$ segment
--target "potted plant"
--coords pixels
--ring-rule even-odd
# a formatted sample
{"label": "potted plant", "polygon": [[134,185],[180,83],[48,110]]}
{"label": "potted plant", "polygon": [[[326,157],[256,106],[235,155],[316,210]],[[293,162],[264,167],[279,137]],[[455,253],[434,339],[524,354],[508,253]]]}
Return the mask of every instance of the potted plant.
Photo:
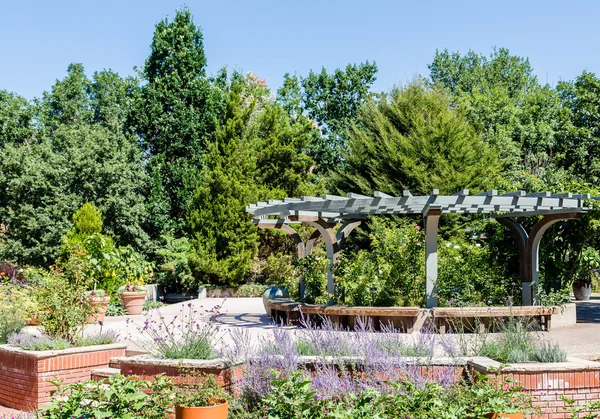
{"label": "potted plant", "polygon": [[600,255],[597,250],[591,247],[584,247],[581,253],[578,267],[572,284],[572,288],[575,299],[579,301],[589,300],[592,292],[592,281],[595,275],[597,275],[600,268]]}
{"label": "potted plant", "polygon": [[182,386],[176,391],[175,400],[175,407],[176,419],[227,419],[229,406],[228,403],[229,396],[221,386],[217,382],[214,376],[204,374],[188,375],[192,384]]}
{"label": "potted plant", "polygon": [[110,297],[106,293],[104,290],[91,290],[84,293],[88,299],[90,305],[93,311],[92,315],[88,317],[87,322],[89,324],[100,323],[104,321],[108,305],[110,301]]}
{"label": "potted plant", "polygon": [[123,306],[129,315],[138,315],[142,313],[147,291],[142,285],[127,284],[119,288],[118,292]]}

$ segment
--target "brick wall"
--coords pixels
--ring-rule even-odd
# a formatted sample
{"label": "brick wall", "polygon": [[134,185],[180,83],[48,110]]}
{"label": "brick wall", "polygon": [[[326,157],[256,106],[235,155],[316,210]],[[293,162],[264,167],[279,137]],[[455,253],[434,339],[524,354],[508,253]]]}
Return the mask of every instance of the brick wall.
{"label": "brick wall", "polygon": [[0,404],[9,407],[21,410],[30,411],[34,410],[50,401],[50,391],[56,388],[48,381],[60,378],[66,384],[90,379],[92,369],[106,367],[112,357],[123,356],[125,352],[125,345],[116,344],[84,348],[73,348],[61,351],[43,351],[39,352],[19,350],[0,345]]}
{"label": "brick wall", "polygon": [[225,362],[219,360],[188,362],[182,363],[176,360],[160,360],[143,357],[116,358],[112,359],[109,367],[119,369],[121,373],[126,376],[135,375],[141,379],[152,380],[155,375],[163,374],[169,377],[175,377],[175,383],[188,383],[194,379],[182,378],[190,373],[200,373],[214,375],[218,383],[228,391],[233,393],[233,386],[236,379],[242,378],[243,370],[243,365],[232,366]]}
{"label": "brick wall", "polygon": [[541,408],[542,416],[537,416],[536,419],[566,419],[570,417],[568,413],[564,408],[568,405],[560,397],[565,396],[576,401],[575,405],[584,404],[587,400],[600,400],[600,363],[573,358],[569,358],[568,362],[547,364],[511,364],[501,368],[500,364],[490,360],[482,362],[470,363],[472,368],[486,374],[494,374],[494,369],[500,369],[499,377],[502,381],[506,377],[510,377],[515,380],[534,396],[534,403]]}

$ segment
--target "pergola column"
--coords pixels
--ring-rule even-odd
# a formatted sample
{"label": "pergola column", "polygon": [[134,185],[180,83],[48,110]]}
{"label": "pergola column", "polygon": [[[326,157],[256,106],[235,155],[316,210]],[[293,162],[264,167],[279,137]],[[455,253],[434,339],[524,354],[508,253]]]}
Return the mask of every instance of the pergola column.
{"label": "pergola column", "polygon": [[426,294],[426,308],[438,307],[437,287],[438,271],[437,238],[439,221],[442,211],[440,207],[436,207],[430,206],[424,214],[425,238],[425,254]]}
{"label": "pergola column", "polygon": [[535,224],[528,235],[523,227],[514,220],[503,217],[496,218],[498,222],[507,227],[517,240],[519,245],[520,273],[522,288],[522,305],[539,305],[538,289],[539,285],[539,249],[542,237],[547,230],[553,225],[559,222],[578,219],[584,214],[578,213],[565,213],[563,214],[554,214],[545,216]]}

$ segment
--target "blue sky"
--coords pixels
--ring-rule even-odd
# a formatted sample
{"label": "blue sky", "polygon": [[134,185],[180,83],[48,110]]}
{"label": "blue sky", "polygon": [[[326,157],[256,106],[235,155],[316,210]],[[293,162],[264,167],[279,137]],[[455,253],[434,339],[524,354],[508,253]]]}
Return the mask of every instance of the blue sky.
{"label": "blue sky", "polygon": [[166,16],[172,16],[177,8],[187,5],[202,28],[209,72],[214,72],[221,66],[255,73],[266,80],[270,87],[277,88],[286,72],[304,75],[311,69],[319,70],[323,66],[329,70],[345,66],[348,62],[375,61],[380,69],[375,89],[383,91],[427,72],[427,66],[437,49],[466,52],[470,49],[488,54],[494,46],[508,48],[515,54],[529,57],[538,77],[554,85],[557,81],[572,79],[585,70],[600,74],[600,26],[597,20],[600,15],[600,1],[464,1],[458,0],[402,1],[306,0],[300,1],[280,0],[228,1],[87,0],[21,1],[0,0],[0,88],[16,92],[30,99],[49,89],[57,78],[63,78],[70,62],[81,62],[89,74],[108,67],[124,75],[134,74],[134,66],[142,66],[148,53],[155,24]]}

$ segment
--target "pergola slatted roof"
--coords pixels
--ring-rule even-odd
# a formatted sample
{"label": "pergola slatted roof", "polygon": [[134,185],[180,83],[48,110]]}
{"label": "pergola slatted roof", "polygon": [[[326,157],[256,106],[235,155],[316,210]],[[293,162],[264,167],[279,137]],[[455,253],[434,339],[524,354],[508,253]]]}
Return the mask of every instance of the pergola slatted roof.
{"label": "pergola slatted roof", "polygon": [[[401,196],[393,196],[376,190],[372,197],[349,192],[346,196],[326,195],[319,197],[306,196],[261,202],[247,206],[246,211],[253,215],[253,221],[259,228],[278,228],[287,232],[295,240],[299,258],[311,255],[315,240],[319,237],[323,237],[330,263],[327,274],[328,292],[334,294],[333,265],[346,237],[359,225],[361,220],[371,215],[422,215],[425,229],[426,289],[426,302],[428,307],[437,307],[437,234],[439,217],[444,213],[469,214],[491,214],[514,235],[519,245],[522,286],[522,302],[526,305],[537,304],[537,285],[539,281],[539,244],[544,232],[553,224],[566,220],[575,220],[588,210],[584,201],[588,199],[600,200],[587,194],[575,194],[569,193],[555,194],[548,192],[528,193],[521,191],[499,194],[495,189],[471,196],[466,188],[453,195],[441,195],[435,188],[430,195],[413,196],[409,190],[404,190]],[[304,223],[317,229],[306,244],[289,224]],[[514,218],[543,216],[528,233]],[[339,223],[343,224],[336,232],[333,227]]]}
{"label": "pergola slatted roof", "polygon": [[585,212],[584,200],[593,198],[588,194],[553,194],[549,192],[529,193],[522,191],[500,194],[494,190],[471,196],[468,190],[462,190],[453,195],[439,195],[439,190],[435,190],[428,196],[414,196],[408,191],[403,191],[403,196],[397,197],[376,191],[373,197],[351,193],[346,196],[325,195],[321,197],[284,198],[283,200],[272,200],[249,205],[246,210],[255,217],[263,219],[272,216],[285,217],[296,216],[315,216],[324,218],[351,219],[380,214],[424,214],[431,208],[439,208],[442,212],[475,214],[500,213],[504,216],[525,216],[557,214],[567,212]]}

